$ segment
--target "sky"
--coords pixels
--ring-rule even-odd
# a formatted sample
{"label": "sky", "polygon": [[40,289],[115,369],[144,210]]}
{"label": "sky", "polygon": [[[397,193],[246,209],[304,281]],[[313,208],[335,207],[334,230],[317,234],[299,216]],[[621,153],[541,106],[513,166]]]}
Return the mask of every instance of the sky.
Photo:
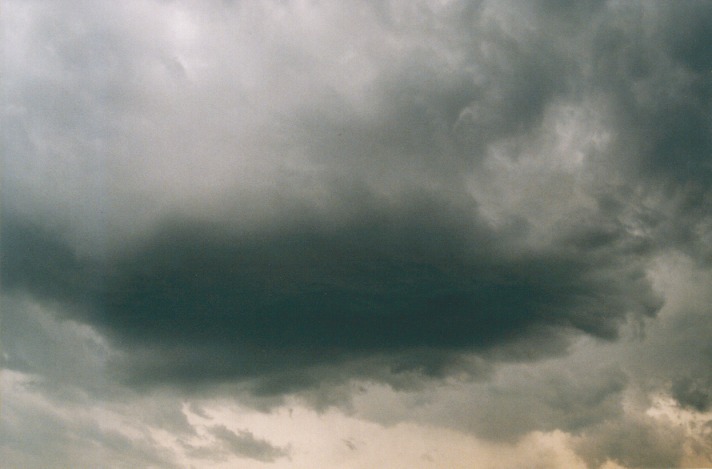
{"label": "sky", "polygon": [[0,458],[5,468],[473,468],[602,469],[712,466],[712,1],[413,0],[324,2],[315,0],[4,0],[2,6],[2,167],[0,182]]}

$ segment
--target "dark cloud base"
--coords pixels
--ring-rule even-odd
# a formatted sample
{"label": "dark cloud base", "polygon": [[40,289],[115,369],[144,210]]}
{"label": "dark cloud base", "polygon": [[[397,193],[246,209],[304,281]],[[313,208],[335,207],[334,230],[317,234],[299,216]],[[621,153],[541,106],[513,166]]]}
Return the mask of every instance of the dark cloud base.
{"label": "dark cloud base", "polygon": [[[340,225],[301,223],[237,234],[230,226],[174,220],[131,249],[103,261],[79,258],[61,240],[10,217],[4,221],[3,282],[7,287],[66,304],[70,317],[93,325],[128,354],[128,374],[139,373],[134,381],[219,381],[259,376],[363,359],[373,354],[407,356],[408,368],[438,373],[461,353],[507,347],[511,342],[526,343],[530,357],[551,352],[537,344],[542,335],[578,331],[604,338],[615,338],[618,326],[630,314],[653,315],[660,305],[636,262],[625,262],[630,243],[623,233],[607,233],[603,240],[596,227],[584,227],[565,235],[555,256],[549,251],[516,253],[517,237],[508,231],[496,232],[478,219],[476,211],[455,203],[420,196],[390,210],[365,210]],[[603,243],[613,248],[603,255],[596,249]]]}

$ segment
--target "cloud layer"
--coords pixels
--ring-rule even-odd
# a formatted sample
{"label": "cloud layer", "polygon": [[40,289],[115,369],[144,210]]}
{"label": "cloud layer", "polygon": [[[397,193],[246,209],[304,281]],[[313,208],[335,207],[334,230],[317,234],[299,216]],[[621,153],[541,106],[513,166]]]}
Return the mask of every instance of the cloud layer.
{"label": "cloud layer", "polygon": [[[712,8],[705,2],[537,2],[444,1],[318,4],[307,2],[63,2],[62,6],[38,1],[8,2],[4,20],[2,236],[3,365],[14,387],[38,378],[40,394],[58,405],[66,399],[112,400],[123,393],[176,392],[195,397],[237,392],[241,401],[269,409],[297,394],[306,406],[355,408],[359,387],[393,390],[398,400],[442,386],[429,410],[402,408],[394,423],[416,413],[421,421],[508,443],[536,432],[566,432],[584,464],[673,465],[681,461],[688,435],[667,436],[667,427],[645,413],[659,395],[667,395],[684,415],[705,415],[711,404],[709,361],[683,359],[708,339],[704,281],[712,265],[712,58]],[[184,454],[212,455],[217,468],[229,452],[268,464],[300,457],[244,427],[206,422],[200,435],[209,445],[181,439]],[[661,452],[646,460],[626,446],[613,450],[611,436],[632,431]],[[465,423],[451,416],[454,401],[471,410]],[[566,367],[588,368],[598,359],[608,362],[587,375]],[[367,404],[359,416],[384,422]],[[631,338],[634,328],[657,331],[642,339]],[[664,274],[667,269],[688,280],[692,289]],[[658,344],[671,353],[658,356],[650,344]]]}

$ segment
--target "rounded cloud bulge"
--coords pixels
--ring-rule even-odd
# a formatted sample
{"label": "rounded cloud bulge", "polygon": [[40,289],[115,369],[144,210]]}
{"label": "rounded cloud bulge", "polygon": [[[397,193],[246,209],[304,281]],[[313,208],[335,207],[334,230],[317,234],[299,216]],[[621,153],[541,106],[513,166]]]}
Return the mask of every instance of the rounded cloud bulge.
{"label": "rounded cloud bulge", "polygon": [[[6,286],[81,305],[76,315],[116,340],[149,348],[167,375],[181,374],[160,358],[176,356],[177,364],[216,359],[216,379],[302,364],[429,348],[457,353],[496,347],[532,334],[570,334],[573,330],[611,339],[629,314],[651,316],[661,304],[644,276],[657,228],[639,214],[653,180],[643,176],[625,182],[647,146],[623,152],[620,143],[640,137],[607,125],[621,95],[639,82],[617,73],[606,82],[586,59],[611,62],[609,45],[597,43],[607,28],[621,28],[611,16],[617,7],[583,7],[546,14],[547,5],[526,7],[516,19],[507,8],[489,2],[375,6],[348,2],[341,7],[295,3],[149,3],[109,8],[100,3],[87,10],[81,1],[56,11],[60,21],[31,1],[6,30],[36,65],[9,53],[8,108],[4,120],[19,131],[7,134],[4,245]],[[580,30],[568,27],[590,16],[597,20]],[[158,27],[147,27],[150,15],[166,18]],[[47,42],[59,26],[63,27],[63,41]],[[643,18],[635,27],[657,33]],[[602,179],[622,182],[607,190]],[[594,102],[597,115],[581,111]],[[631,189],[641,194],[622,202]],[[696,73],[688,69],[660,73]]]}

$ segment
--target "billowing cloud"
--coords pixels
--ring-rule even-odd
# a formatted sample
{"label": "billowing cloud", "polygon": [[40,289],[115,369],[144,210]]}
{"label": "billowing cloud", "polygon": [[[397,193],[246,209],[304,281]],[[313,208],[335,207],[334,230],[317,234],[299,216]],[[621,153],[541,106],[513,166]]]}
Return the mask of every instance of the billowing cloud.
{"label": "billowing cloud", "polygon": [[[513,255],[505,251],[509,242],[480,223],[466,209],[415,194],[388,207],[370,208],[338,227],[308,221],[308,213],[296,223],[268,231],[236,235],[219,226],[170,224],[135,251],[107,263],[82,261],[58,241],[7,227],[5,241],[6,285],[74,303],[76,317],[89,322],[116,342],[131,346],[136,357],[131,369],[145,375],[140,379],[188,381],[226,379],[366,357],[371,354],[407,354],[412,351],[427,361],[411,364],[437,374],[450,354],[487,349],[534,338],[529,355],[550,352],[538,346],[538,337],[577,330],[602,337],[615,337],[617,325],[629,314],[652,315],[660,305],[633,256],[637,246],[624,239],[607,253],[588,253],[591,234],[573,234],[562,240],[560,250],[531,251]],[[43,262],[27,262],[27,254],[42,253]],[[623,234],[609,233],[603,238],[612,245]]]}
{"label": "billowing cloud", "polygon": [[[279,409],[292,399],[322,412],[334,405],[352,417],[388,425],[430,425],[523,449],[522,440],[544,438],[579,454],[575,464],[672,465],[705,460],[704,430],[678,431],[652,414],[663,396],[673,402],[665,412],[701,419],[710,410],[708,287],[712,257],[712,62],[709,51],[712,9],[706,2],[551,2],[442,1],[320,4],[307,2],[49,2],[7,1],[3,21],[3,156],[0,260],[2,287],[2,363],[15,397],[25,387],[47,402],[45,414],[34,414],[22,402],[11,408],[18,417],[3,431],[19,442],[24,417],[74,429],[43,455],[72,464],[74,442],[86,439],[119,454],[150,434],[137,451],[136,466],[182,464],[193,459],[221,466],[241,457],[252,464],[302,461],[300,450],[270,430],[210,421],[208,413],[186,411],[192,401],[230,395],[261,410]],[[104,402],[117,417],[128,412],[122,401],[140,402],[142,423],[91,430],[101,420],[88,416],[79,424],[58,408]],[[341,433],[334,441],[359,458],[367,446]],[[41,460],[23,459],[39,442],[11,451],[16,465],[42,466]],[[636,435],[637,444],[616,444],[621,435]]]}

